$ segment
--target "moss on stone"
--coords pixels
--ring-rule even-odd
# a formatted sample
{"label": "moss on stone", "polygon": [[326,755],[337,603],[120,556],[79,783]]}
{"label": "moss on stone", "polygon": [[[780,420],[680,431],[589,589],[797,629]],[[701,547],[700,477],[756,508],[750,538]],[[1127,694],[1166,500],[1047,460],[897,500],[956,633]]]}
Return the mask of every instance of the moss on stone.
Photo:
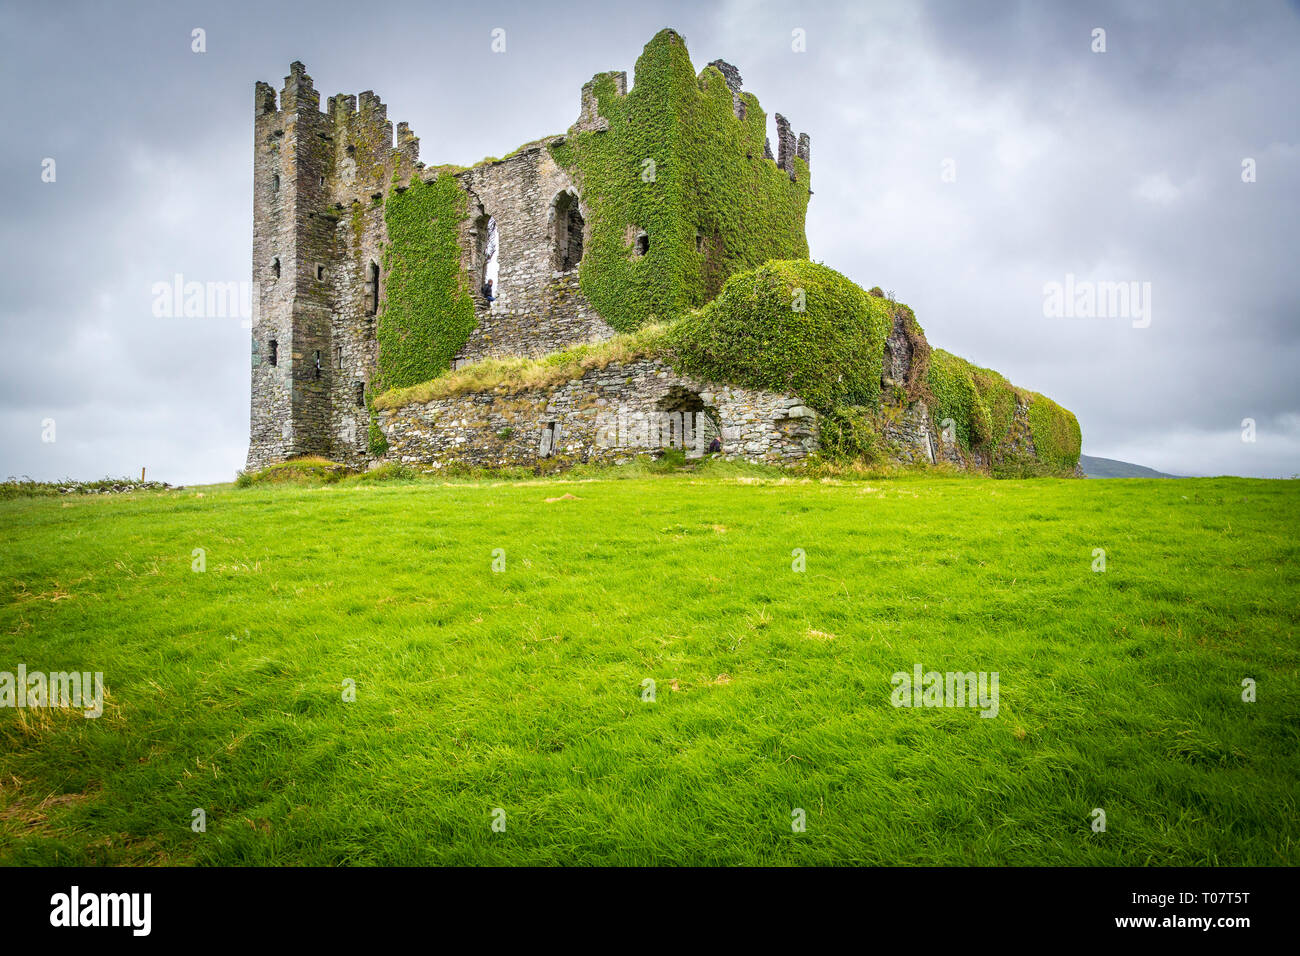
{"label": "moss on stone", "polygon": [[[957,442],[964,452],[980,451],[986,455],[999,475],[1070,474],[1077,465],[1081,446],[1081,432],[1075,415],[1043,396],[1015,386],[997,372],[979,367],[946,351],[937,349],[932,352],[928,379],[933,420],[940,429],[946,420],[952,420]],[[1029,426],[1027,435],[1022,434],[1016,420],[1017,406],[1026,406]],[[1028,460],[1022,438],[1031,438],[1037,457],[1036,463]]]}
{"label": "moss on stone", "polygon": [[1050,399],[1037,393],[1031,393],[1028,415],[1035,447],[1039,459],[1043,464],[1060,472],[1071,472],[1077,467],[1081,448],[1081,431],[1076,417]]}

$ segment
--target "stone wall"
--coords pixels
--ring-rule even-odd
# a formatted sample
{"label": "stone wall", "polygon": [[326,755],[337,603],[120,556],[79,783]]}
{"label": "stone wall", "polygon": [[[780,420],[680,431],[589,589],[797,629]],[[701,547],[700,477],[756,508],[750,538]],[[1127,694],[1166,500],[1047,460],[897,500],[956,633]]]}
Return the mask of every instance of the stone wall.
{"label": "stone wall", "polygon": [[942,457],[944,453],[942,442],[933,430],[927,405],[922,400],[903,407],[885,405],[880,416],[880,432],[886,443],[886,453],[892,460],[906,464],[935,464],[937,454]]}
{"label": "stone wall", "polygon": [[[544,142],[528,146],[509,158],[458,172],[457,179],[468,194],[472,234],[468,283],[475,293],[478,325],[452,363],[455,367],[487,357],[525,356],[532,357],[612,336],[614,331],[589,305],[579,290],[577,263],[564,261],[564,252],[570,248],[568,207],[575,203],[583,225],[589,216],[569,175],[556,164]],[[479,293],[487,263],[483,252],[488,218],[496,220],[498,244],[498,276],[490,309]]]}
{"label": "stone wall", "polygon": [[512,392],[505,389],[456,396],[379,411],[379,424],[389,442],[388,461],[439,466],[455,463],[487,467],[530,466],[551,458],[558,464],[581,462],[621,463],[638,454],[655,454],[672,447],[685,448],[689,458],[703,455],[716,433],[726,457],[756,462],[789,463],[803,459],[818,447],[817,415],[796,396],[718,384],[681,375],[655,359],[624,364],[614,363],[553,387]]}

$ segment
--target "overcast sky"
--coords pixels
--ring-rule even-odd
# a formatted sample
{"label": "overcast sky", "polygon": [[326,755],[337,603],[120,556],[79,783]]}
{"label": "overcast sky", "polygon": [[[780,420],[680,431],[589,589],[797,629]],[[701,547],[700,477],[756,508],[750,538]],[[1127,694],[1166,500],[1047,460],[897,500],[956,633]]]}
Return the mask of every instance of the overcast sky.
{"label": "overcast sky", "polygon": [[[302,59],[323,97],[371,89],[420,136],[423,161],[468,164],[569,126],[578,115],[580,86],[598,70],[628,70],[655,31],[669,25],[684,35],[697,70],[716,57],[733,62],[770,117],[778,110],[811,135],[813,191],[807,226],[812,257],[912,305],[931,342],[1054,398],[1079,416],[1085,453],[1134,461],[1174,473],[1288,477],[1300,471],[1300,277],[1295,266],[1300,235],[1300,16],[1295,2],[1005,2],[796,4],[788,2],[359,3],[52,3],[4,1],[0,8],[0,73],[9,96],[0,159],[5,204],[0,224],[0,330],[9,367],[0,387],[0,474],[91,478],[140,472],[175,483],[231,480],[248,447],[249,333],[238,318],[156,318],[152,287],[163,281],[250,281],[253,82],[280,87],[291,60]],[[1150,283],[1150,316],[1046,316],[1044,286],[1074,281]],[[193,29],[205,30],[206,53],[191,52]],[[492,52],[492,30],[505,31],[506,52]],[[1255,442],[1242,441],[1245,418],[1255,420]],[[1096,28],[1105,30],[1105,52],[1094,52]],[[1248,158],[1257,181],[1242,182]]]}

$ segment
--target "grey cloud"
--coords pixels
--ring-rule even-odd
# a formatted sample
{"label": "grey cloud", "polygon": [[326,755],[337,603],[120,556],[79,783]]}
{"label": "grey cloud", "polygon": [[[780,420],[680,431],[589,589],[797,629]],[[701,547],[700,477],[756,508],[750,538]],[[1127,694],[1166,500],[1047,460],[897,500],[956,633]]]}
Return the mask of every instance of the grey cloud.
{"label": "grey cloud", "polygon": [[[0,221],[0,329],[11,368],[0,386],[0,472],[48,477],[134,471],[142,464],[169,481],[227,480],[242,463],[247,437],[248,340],[237,319],[157,319],[149,312],[151,286],[178,273],[202,281],[250,280],[252,83],[280,85],[291,60],[302,59],[323,95],[372,89],[419,135],[426,162],[472,162],[566,127],[577,115],[579,86],[597,70],[628,69],[654,31],[671,24],[685,35],[697,67],[719,56],[740,66],[746,87],[813,137],[813,190],[808,229],[812,255],[867,286],[879,284],[914,306],[932,341],[1051,396],[1079,414],[1087,453],[1124,457],[1171,472],[1288,475],[1300,471],[1300,403],[1293,371],[1300,356],[1300,300],[1292,274],[1300,193],[1300,119],[1288,101],[1300,84],[1296,4],[1065,3],[789,4],[570,4],[570,14],[522,3],[470,9],[426,3],[157,3],[6,6],[0,13],[0,77],[13,92],[0,159],[6,214]],[[1150,329],[1134,329],[1125,321],[1044,319],[1041,286],[1065,276],[1151,281],[1156,312]],[[1092,27],[1107,28],[1108,53],[1087,51]],[[1240,442],[1241,417],[1261,422],[1255,445]],[[58,183],[39,182],[43,156],[57,157]],[[489,31],[506,28],[508,53],[490,54]],[[1240,182],[1242,157],[1258,159],[1259,182]],[[189,52],[192,28],[207,29],[208,53]],[[59,442],[40,442],[40,420],[57,419]],[[940,182],[939,163],[956,159],[957,183]],[[791,51],[793,28],[807,30],[808,52]]]}

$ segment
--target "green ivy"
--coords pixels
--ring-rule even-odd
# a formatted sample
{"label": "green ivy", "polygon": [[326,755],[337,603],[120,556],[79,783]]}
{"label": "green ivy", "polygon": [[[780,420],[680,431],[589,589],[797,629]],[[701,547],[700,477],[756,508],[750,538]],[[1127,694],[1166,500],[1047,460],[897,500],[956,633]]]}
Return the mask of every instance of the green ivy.
{"label": "green ivy", "polygon": [[[928,380],[933,420],[939,428],[946,419],[952,419],[958,443],[964,451],[979,450],[985,452],[1001,474],[1069,473],[1077,465],[1081,443],[1081,432],[1075,416],[1044,396],[1017,388],[997,372],[979,367],[946,351],[936,349],[931,352]],[[1028,405],[1029,429],[1038,458],[1038,462],[1026,462],[1017,446],[1017,430],[1015,415],[1017,404]]]}
{"label": "green ivy", "polygon": [[859,460],[868,463],[876,461],[880,454],[880,438],[876,425],[875,417],[870,409],[859,406],[842,406],[822,418],[820,425],[820,449],[826,457],[833,459]]}
{"label": "green ivy", "polygon": [[424,382],[450,369],[451,359],[464,344],[476,324],[473,299],[461,269],[461,252],[458,239],[461,224],[467,216],[467,198],[453,176],[443,175],[426,184],[416,177],[406,190],[390,190],[383,209],[389,241],[384,254],[386,281],[385,301],[377,319],[378,365],[374,392]]}
{"label": "green ivy", "polygon": [[971,371],[970,363],[941,349],[932,349],[927,383],[933,396],[931,411],[935,426],[941,428],[944,421],[951,420],[957,441],[963,450],[970,451],[973,445],[984,443],[991,429],[987,407],[982,404]]}
{"label": "green ivy", "polygon": [[1037,393],[1031,393],[1028,415],[1038,459],[1045,464],[1062,472],[1071,472],[1077,467],[1081,448],[1081,431],[1076,417],[1053,401]]}
{"label": "green ivy", "polygon": [[[589,217],[589,236],[580,267],[581,290],[601,316],[619,331],[631,331],[648,322],[670,320],[711,300],[729,276],[772,259],[807,258],[804,224],[809,194],[809,170],[803,159],[795,159],[796,180],[764,158],[766,118],[753,94],[743,94],[747,114],[743,122],[734,115],[732,95],[718,69],[707,66],[698,79],[681,36],[664,29],[647,44],[636,65],[634,87],[624,96],[617,93],[614,74],[599,74],[592,88],[609,130],[581,132],[550,148],[558,163],[573,172]],[[634,256],[632,242],[637,229],[646,231],[650,248],[644,256]]]}
{"label": "green ivy", "polygon": [[767,262],[759,268],[732,276],[714,301],[686,317],[669,331],[668,344],[682,370],[755,388],[794,392],[819,412],[830,413],[841,406],[860,406],[874,410],[879,406],[884,341],[892,323],[887,303],[868,294],[837,271],[805,259]]}
{"label": "green ivy", "polygon": [[388,450],[389,445],[386,437],[379,425],[377,413],[374,406],[374,396],[372,390],[367,390],[365,398],[368,415],[368,451],[371,457],[382,457]]}

